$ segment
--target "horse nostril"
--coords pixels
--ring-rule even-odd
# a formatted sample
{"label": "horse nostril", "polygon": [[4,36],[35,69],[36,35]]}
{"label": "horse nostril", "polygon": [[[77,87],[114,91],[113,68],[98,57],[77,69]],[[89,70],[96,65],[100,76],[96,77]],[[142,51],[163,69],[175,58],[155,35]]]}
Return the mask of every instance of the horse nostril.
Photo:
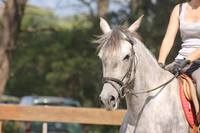
{"label": "horse nostril", "polygon": [[115,101],[115,97],[114,96],[110,96],[110,102],[113,101]]}

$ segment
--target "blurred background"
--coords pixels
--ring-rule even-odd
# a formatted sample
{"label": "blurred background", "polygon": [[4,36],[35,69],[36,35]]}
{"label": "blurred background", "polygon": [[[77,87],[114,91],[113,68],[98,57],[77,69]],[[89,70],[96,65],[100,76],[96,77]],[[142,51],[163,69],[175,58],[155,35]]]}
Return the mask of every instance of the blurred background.
{"label": "blurred background", "polygon": [[[97,45],[92,43],[96,36],[101,34],[99,26],[99,16],[106,18],[111,26],[120,25],[127,27],[135,21],[140,16],[144,14],[144,19],[138,32],[142,37],[144,43],[155,56],[157,58],[160,45],[164,36],[171,11],[175,5],[184,0],[0,0],[0,94],[7,96],[1,99],[3,103],[21,103],[23,98],[29,96],[29,104],[37,104],[39,103],[30,102],[30,98],[39,100],[44,97],[51,100],[55,98],[63,98],[72,100],[66,106],[75,106],[90,107],[100,107],[98,97],[101,90],[101,63],[97,56],[96,49]],[[109,133],[118,132],[119,127],[109,126],[98,126],[84,125],[81,132],[98,133],[104,132]],[[176,54],[178,48],[181,40],[177,37],[176,44],[168,60],[169,63]],[[5,133],[17,133],[16,127],[6,129]],[[56,104],[61,106],[66,104]],[[73,133],[78,131],[70,131]],[[50,101],[48,104],[52,104]]]}

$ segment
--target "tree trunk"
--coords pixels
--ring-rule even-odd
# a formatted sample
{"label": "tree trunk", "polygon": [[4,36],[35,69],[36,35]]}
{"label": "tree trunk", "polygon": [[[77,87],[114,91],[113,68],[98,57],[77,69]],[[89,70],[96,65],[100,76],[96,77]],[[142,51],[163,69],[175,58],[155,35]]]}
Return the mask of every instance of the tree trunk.
{"label": "tree trunk", "polygon": [[0,96],[3,94],[5,86],[6,86],[7,81],[9,77],[9,67],[10,63],[8,57],[8,55],[3,48],[0,48],[0,56],[1,54],[0,58],[1,60],[0,64],[1,62],[0,67]]}
{"label": "tree trunk", "polygon": [[0,39],[0,97],[4,91],[6,84],[9,78],[10,70],[11,54],[13,49],[14,50],[16,47],[16,43],[20,30],[20,26],[21,22],[24,12],[25,7],[27,0],[7,0],[5,3],[5,7],[4,12],[2,18],[2,31]]}
{"label": "tree trunk", "polygon": [[109,4],[109,0],[98,0],[98,15],[101,17],[105,17],[107,15],[108,11]]}

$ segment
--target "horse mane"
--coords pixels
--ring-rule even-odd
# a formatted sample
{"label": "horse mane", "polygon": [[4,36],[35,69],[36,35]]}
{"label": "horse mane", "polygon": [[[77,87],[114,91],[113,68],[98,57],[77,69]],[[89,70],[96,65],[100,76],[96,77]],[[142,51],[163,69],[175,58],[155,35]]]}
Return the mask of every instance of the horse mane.
{"label": "horse mane", "polygon": [[132,38],[133,40],[133,38],[137,38],[138,40],[142,40],[140,36],[137,32],[130,32],[126,29],[122,27],[116,27],[112,29],[113,30],[105,34],[98,36],[97,35],[97,40],[93,41],[98,44],[100,45],[97,48],[98,51],[103,48],[107,50],[108,50],[109,53],[112,53],[118,49],[119,49],[120,45],[119,46],[119,41],[124,39],[123,33],[124,34]]}

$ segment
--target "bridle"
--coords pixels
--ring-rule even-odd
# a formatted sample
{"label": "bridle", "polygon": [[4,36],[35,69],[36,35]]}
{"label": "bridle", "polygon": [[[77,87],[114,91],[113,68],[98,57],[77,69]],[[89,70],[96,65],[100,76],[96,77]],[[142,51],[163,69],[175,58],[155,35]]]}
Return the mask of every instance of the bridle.
{"label": "bridle", "polygon": [[[125,74],[122,79],[120,79],[112,77],[103,77],[102,80],[103,84],[108,83],[114,87],[114,88],[118,93],[120,99],[123,99],[127,94],[131,94],[135,96],[138,94],[142,94],[149,93],[158,89],[163,88],[179,75],[177,72],[171,79],[170,79],[164,83],[152,89],[148,90],[142,90],[135,92],[132,91],[134,90],[130,90],[131,87],[134,88],[135,82],[135,78],[137,62],[137,58],[135,54],[134,46],[135,44],[135,40],[132,39],[129,35],[124,33],[126,35],[127,39],[126,39],[132,46],[130,59],[130,63],[128,71]],[[132,73],[133,70],[133,79],[131,79]],[[125,83],[124,80],[126,77],[127,81]],[[117,85],[113,83],[117,83],[120,87],[116,86]],[[125,90],[126,88],[126,92]]]}
{"label": "bridle", "polygon": [[[132,80],[131,81],[132,69],[133,69],[134,76],[136,72],[136,66],[137,64],[136,59],[135,52],[133,47],[135,43],[135,40],[134,40],[128,35],[124,33],[126,36],[127,37],[126,41],[128,41],[132,46],[130,58],[130,64],[128,70],[122,78],[123,79],[120,79],[112,77],[104,77],[102,78],[103,84],[108,83],[114,87],[114,88],[118,93],[120,99],[124,98],[129,92],[130,94],[130,90],[125,91],[125,88],[129,88],[132,85],[134,85],[135,79],[135,75]],[[120,87],[118,87],[113,83],[117,83]],[[124,81],[126,77],[127,81],[125,83]]]}

